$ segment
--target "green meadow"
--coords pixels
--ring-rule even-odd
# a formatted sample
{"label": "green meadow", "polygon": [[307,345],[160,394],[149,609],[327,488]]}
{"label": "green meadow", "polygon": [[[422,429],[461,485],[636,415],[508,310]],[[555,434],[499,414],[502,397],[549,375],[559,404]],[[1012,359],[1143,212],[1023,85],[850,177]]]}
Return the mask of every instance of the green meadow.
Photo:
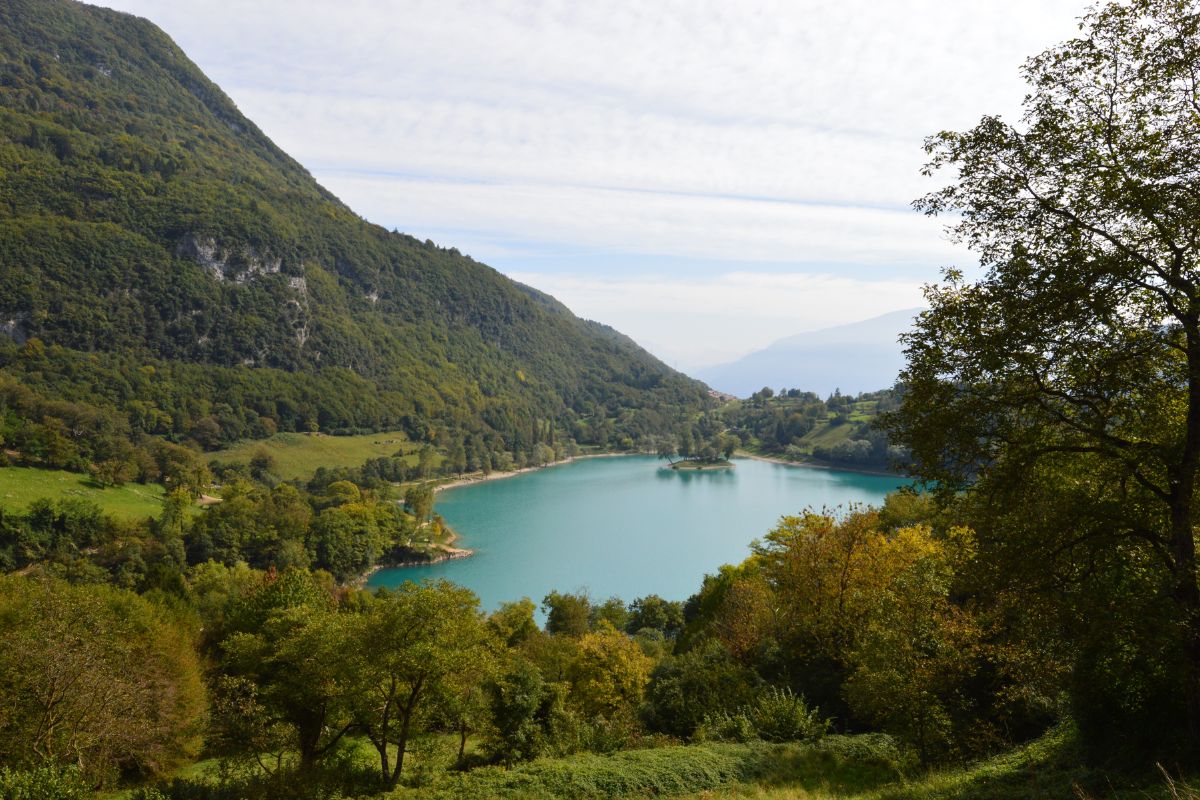
{"label": "green meadow", "polygon": [[0,468],[0,507],[15,510],[24,510],[34,501],[41,498],[53,500],[79,499],[96,503],[105,512],[119,518],[140,519],[159,515],[164,490],[161,485],[129,483],[119,487],[102,487],[85,474],[54,470],[9,466]]}
{"label": "green meadow", "polygon": [[318,468],[357,467],[373,458],[393,456],[401,452],[415,465],[417,446],[408,440],[403,432],[382,432],[370,434],[343,436],[303,433],[281,433],[264,440],[243,442],[211,454],[211,460],[225,463],[235,461],[247,462],[258,453],[265,452],[273,458],[276,464],[275,473],[285,480],[310,477]]}

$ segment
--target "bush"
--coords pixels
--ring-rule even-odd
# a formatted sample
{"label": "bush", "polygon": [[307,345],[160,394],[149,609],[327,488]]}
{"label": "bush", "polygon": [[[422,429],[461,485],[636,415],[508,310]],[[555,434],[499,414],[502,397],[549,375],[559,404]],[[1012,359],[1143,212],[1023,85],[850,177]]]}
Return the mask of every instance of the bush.
{"label": "bush", "polygon": [[820,717],[819,709],[808,707],[802,696],[797,695],[789,688],[769,687],[752,702],[733,712],[724,712],[708,715],[696,732],[696,739],[703,741],[747,742],[756,739],[772,742],[807,741],[821,738],[829,730],[830,720]]}
{"label": "bush", "polygon": [[704,720],[696,730],[695,737],[697,741],[713,741],[743,743],[753,741],[760,738],[753,722],[744,712],[720,712],[706,716]]}
{"label": "bush", "polygon": [[13,770],[7,767],[0,767],[0,800],[82,800],[91,796],[91,791],[80,772],[74,768],[61,769],[53,766],[44,766],[39,768],[23,770]]}

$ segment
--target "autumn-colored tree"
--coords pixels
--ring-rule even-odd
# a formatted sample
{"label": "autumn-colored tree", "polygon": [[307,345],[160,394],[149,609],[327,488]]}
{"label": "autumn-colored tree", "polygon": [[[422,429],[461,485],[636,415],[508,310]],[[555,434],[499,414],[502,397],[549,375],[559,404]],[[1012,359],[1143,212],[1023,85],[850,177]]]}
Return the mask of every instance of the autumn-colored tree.
{"label": "autumn-colored tree", "polygon": [[571,688],[570,701],[589,717],[604,717],[608,719],[633,714],[641,700],[645,686],[649,679],[651,662],[638,645],[623,633],[606,625],[595,631],[586,634],[579,639],[579,650],[569,669]]}
{"label": "autumn-colored tree", "polygon": [[75,764],[98,783],[125,771],[161,775],[198,752],[201,716],[206,704],[200,668],[190,634],[147,600],[125,591],[97,585],[72,586],[58,580],[0,577],[0,761],[10,765]]}
{"label": "autumn-colored tree", "polygon": [[925,528],[903,528],[894,534],[893,546],[916,556],[872,599],[873,606],[849,656],[852,672],[844,687],[845,695],[857,716],[879,725],[913,745],[923,761],[958,751],[967,753],[988,727],[979,721],[971,708],[972,696],[965,688],[980,667],[983,632],[973,616],[950,600],[956,563],[969,556],[973,542],[969,531],[957,528],[947,540],[934,540]]}

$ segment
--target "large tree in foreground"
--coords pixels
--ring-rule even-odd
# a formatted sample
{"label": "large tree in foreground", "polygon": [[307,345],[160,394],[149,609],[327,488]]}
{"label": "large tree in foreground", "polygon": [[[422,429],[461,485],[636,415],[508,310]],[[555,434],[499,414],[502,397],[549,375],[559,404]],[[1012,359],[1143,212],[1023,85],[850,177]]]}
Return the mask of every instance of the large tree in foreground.
{"label": "large tree in foreground", "polygon": [[1075,636],[1077,686],[1109,684],[1077,709],[1114,736],[1118,719],[1160,723],[1174,714],[1194,748],[1200,740],[1200,593],[1195,552],[1196,488],[1200,459],[1200,16],[1196,4],[1182,0],[1134,0],[1094,9],[1083,18],[1080,36],[1028,60],[1023,70],[1030,87],[1019,126],[988,115],[973,130],[930,137],[930,172],[946,168],[954,173],[950,184],[916,203],[929,214],[953,214],[952,234],[980,256],[982,276],[972,281],[952,269],[942,284],[926,290],[930,307],[907,338],[907,398],[891,421],[897,439],[911,448],[918,474],[945,487],[972,487],[967,496],[985,510],[981,541],[1013,577],[1056,594],[1077,620],[1061,629]]}

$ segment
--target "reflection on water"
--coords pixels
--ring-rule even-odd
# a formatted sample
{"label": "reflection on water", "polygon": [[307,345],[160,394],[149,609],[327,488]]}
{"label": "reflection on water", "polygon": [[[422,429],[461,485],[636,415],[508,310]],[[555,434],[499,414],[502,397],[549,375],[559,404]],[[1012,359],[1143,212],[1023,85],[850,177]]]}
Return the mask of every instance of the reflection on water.
{"label": "reflection on water", "polygon": [[669,480],[679,480],[687,483],[694,480],[713,481],[736,481],[737,467],[728,467],[704,469],[674,469],[668,466],[662,466],[657,471],[657,478]]}

